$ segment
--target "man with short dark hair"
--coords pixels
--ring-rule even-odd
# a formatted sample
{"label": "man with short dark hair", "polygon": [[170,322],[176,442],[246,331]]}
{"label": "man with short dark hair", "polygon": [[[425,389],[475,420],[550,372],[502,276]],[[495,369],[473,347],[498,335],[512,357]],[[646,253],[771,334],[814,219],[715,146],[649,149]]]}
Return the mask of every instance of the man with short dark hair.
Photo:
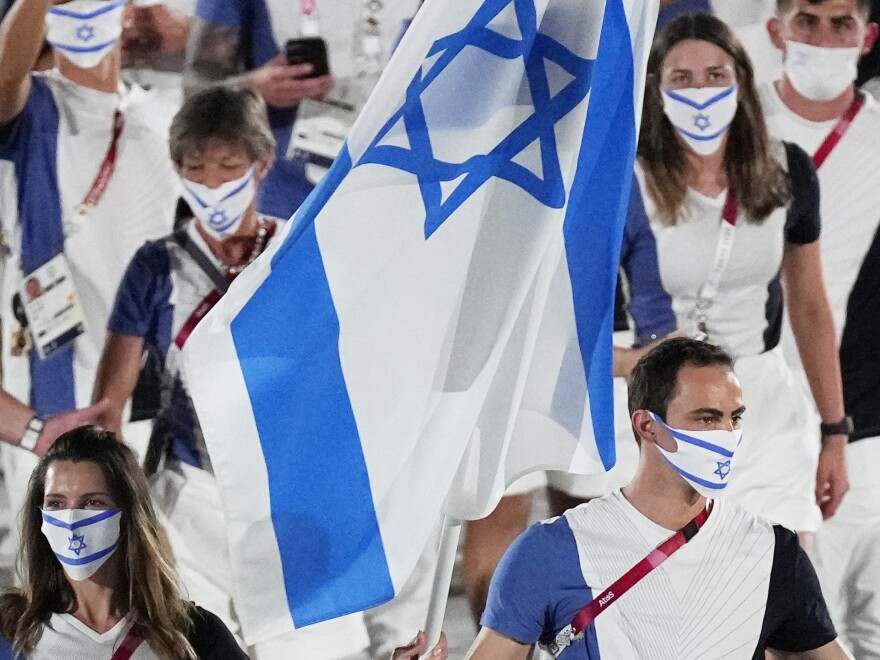
{"label": "man with short dark hair", "polygon": [[468,656],[473,660],[525,660],[532,645],[539,642],[561,658],[721,658],[763,659],[766,650],[780,651],[788,657],[828,660],[849,658],[838,642],[811,565],[794,532],[774,525],[723,499],[708,501],[735,478],[735,451],[742,436],[738,426],[745,409],[731,356],[719,347],[687,338],[673,338],[659,345],[639,360],[630,377],[629,404],[633,431],[640,446],[640,463],[635,478],[620,491],[572,509],[560,518],[532,526],[511,546],[494,575],[480,633]]}
{"label": "man with short dark hair", "polygon": [[[760,90],[769,130],[774,136],[797,144],[813,156],[820,182],[822,229],[821,250],[823,273],[840,343],[840,364],[847,417],[838,425],[822,425],[823,445],[841,445],[849,468],[850,490],[834,517],[827,520],[817,536],[814,558],[829,610],[842,639],[858,658],[880,658],[880,478],[880,333],[880,189],[880,103],[855,89],[857,62],[875,44],[879,26],[869,21],[871,0],[777,0],[777,15],[767,25],[775,46],[784,53],[783,77]],[[797,368],[800,364],[792,333],[785,326],[781,342],[787,359]]]}

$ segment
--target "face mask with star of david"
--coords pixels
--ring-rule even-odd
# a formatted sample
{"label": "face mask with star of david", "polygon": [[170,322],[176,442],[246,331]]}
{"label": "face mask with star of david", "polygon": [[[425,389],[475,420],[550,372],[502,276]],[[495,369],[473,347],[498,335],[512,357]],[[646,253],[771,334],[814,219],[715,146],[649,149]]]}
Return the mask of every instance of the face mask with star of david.
{"label": "face mask with star of david", "polygon": [[80,581],[88,579],[112,556],[119,544],[121,511],[114,509],[108,510],[61,509],[41,512],[43,521],[41,531],[66,574],[71,580]]}
{"label": "face mask with star of david", "polygon": [[118,41],[122,32],[122,22],[125,0],[118,0],[110,2],[106,0],[72,0],[64,4],[51,7],[46,14],[47,41],[76,66],[87,69],[98,65]]}
{"label": "face mask with star of david", "polygon": [[664,112],[679,134],[693,151],[701,155],[709,155],[718,151],[736,113],[738,105],[738,86],[734,84],[728,87],[708,87],[671,90],[662,89]]}
{"label": "face mask with star of david", "polygon": [[256,184],[254,178],[254,166],[252,166],[245,175],[238,179],[230,181],[213,188],[181,177],[182,195],[192,211],[200,225],[208,235],[217,240],[222,241],[236,233],[244,218],[245,213],[251,204],[256,194]]}
{"label": "face mask with star of david", "polygon": [[718,497],[729,483],[731,467],[734,454],[742,439],[742,430],[708,430],[702,431],[674,429],[665,424],[658,414],[650,413],[652,419],[670,434],[677,444],[677,451],[670,452],[655,444],[660,453],[674,470],[681,476],[701,495],[710,499]]}

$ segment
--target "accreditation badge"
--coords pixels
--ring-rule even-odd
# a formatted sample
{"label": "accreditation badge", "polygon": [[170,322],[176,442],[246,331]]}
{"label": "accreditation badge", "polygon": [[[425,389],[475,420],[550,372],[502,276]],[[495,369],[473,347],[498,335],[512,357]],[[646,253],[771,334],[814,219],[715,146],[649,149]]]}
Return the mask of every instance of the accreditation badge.
{"label": "accreditation badge", "polygon": [[85,319],[82,307],[74,287],[71,273],[66,257],[62,253],[26,276],[19,292],[33,343],[40,357],[45,358],[68,344],[85,331]]}
{"label": "accreditation badge", "polygon": [[333,161],[338,155],[356,119],[367,100],[373,85],[366,80],[354,78],[337,80],[333,88],[323,100],[305,99],[298,106],[287,157],[323,168],[329,168]]}

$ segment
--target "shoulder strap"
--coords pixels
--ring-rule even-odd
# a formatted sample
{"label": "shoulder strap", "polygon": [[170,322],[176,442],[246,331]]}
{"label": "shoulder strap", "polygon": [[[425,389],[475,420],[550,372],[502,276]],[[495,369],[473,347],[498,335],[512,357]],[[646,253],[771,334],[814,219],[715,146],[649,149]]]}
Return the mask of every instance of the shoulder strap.
{"label": "shoulder strap", "polygon": [[707,520],[712,508],[711,502],[708,508],[702,511],[684,527],[658,546],[643,559],[595,598],[576,615],[571,623],[558,634],[553,642],[546,646],[546,650],[556,658],[575,640],[580,638],[583,632],[595,619],[601,613],[693,538]]}
{"label": "shoulder strap", "polygon": [[185,226],[175,231],[172,235],[172,240],[185,250],[200,268],[211,280],[215,286],[221,293],[225,293],[228,289],[230,285],[230,281],[228,277],[218,269],[210,259],[192,240],[188,234]]}
{"label": "shoulder strap", "polygon": [[144,641],[144,639],[137,624],[134,624],[122,642],[111,657],[111,660],[129,660]]}

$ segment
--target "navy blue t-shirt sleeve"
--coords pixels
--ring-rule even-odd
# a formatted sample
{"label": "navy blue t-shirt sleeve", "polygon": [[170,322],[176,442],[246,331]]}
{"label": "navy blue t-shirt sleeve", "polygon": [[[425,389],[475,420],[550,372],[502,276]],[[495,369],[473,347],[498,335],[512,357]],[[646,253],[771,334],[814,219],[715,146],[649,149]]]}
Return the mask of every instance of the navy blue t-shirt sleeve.
{"label": "navy blue t-shirt sleeve", "polygon": [[14,656],[11,644],[4,638],[0,635],[0,660],[13,660]]}
{"label": "navy blue t-shirt sleeve", "polygon": [[661,337],[676,331],[677,323],[672,307],[672,299],[664,289],[659,270],[659,262],[656,242],[644,204],[638,180],[634,177],[622,243],[621,264],[629,284],[630,292],[630,312],[635,324],[636,346],[646,343],[653,338]]}
{"label": "navy blue t-shirt sleeve", "polygon": [[164,305],[168,304],[170,288],[169,272],[170,264],[165,242],[161,240],[145,244],[135,254],[127,268],[119,287],[108,324],[108,331],[130,336],[147,338],[157,329],[159,316]]}
{"label": "navy blue t-shirt sleeve", "polygon": [[[247,2],[243,0],[198,0],[196,6],[196,16],[207,22],[220,24],[232,27],[242,27],[245,23],[245,14]],[[292,4],[290,11],[296,11]]]}
{"label": "navy blue t-shirt sleeve", "polygon": [[571,622],[577,612],[593,599],[581,571],[576,542],[565,518],[561,517],[552,523],[536,523],[517,538],[503,557],[492,578],[486,608],[481,619],[481,625],[524,644],[551,641],[556,633]]}
{"label": "navy blue t-shirt sleeve", "polygon": [[768,610],[782,613],[778,621],[766,639],[767,648],[789,653],[796,653],[819,649],[838,637],[829,615],[813,565],[800,545],[796,533],[775,525],[776,544],[768,598]]}
{"label": "navy blue t-shirt sleeve", "polygon": [[200,607],[196,606],[193,616],[193,627],[189,636],[189,640],[199,660],[247,660],[248,656],[240,647],[230,631],[216,615]]}
{"label": "navy blue t-shirt sleeve", "polygon": [[0,159],[7,160],[15,160],[15,155],[25,153],[32,140],[37,140],[37,132],[47,131],[51,140],[57,140],[58,125],[57,120],[57,108],[50,87],[38,76],[31,76],[31,89],[24,107],[19,115],[7,123],[0,123]]}
{"label": "navy blue t-shirt sleeve", "polygon": [[792,201],[788,211],[785,227],[785,238],[790,243],[804,245],[818,240],[821,231],[820,190],[817,173],[811,158],[798,146],[788,142],[784,143],[788,162],[788,169],[792,194]]}

